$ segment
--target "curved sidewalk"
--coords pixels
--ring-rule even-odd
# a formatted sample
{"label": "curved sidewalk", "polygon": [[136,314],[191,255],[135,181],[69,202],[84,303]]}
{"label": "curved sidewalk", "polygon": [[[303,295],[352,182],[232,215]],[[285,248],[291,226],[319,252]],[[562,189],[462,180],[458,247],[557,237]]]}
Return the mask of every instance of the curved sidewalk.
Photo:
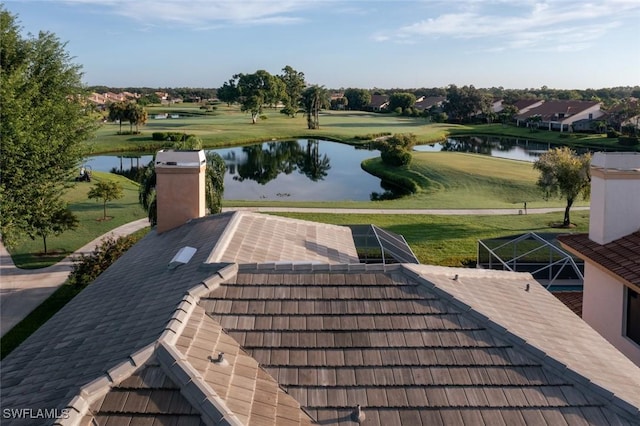
{"label": "curved sidewalk", "polygon": [[119,237],[130,234],[149,225],[148,219],[144,218],[121,226],[97,238],[79,249],[56,264],[45,268],[37,269],[20,269],[16,267],[4,245],[0,241],[0,336],[2,336],[28,315],[33,310],[47,298],[61,285],[65,282],[72,268],[74,257],[92,252],[103,239],[109,236]]}

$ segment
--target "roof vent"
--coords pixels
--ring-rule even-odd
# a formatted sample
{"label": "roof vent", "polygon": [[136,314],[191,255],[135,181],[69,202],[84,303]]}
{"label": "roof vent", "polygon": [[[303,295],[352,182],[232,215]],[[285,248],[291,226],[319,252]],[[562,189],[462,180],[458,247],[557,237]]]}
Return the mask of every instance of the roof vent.
{"label": "roof vent", "polygon": [[351,415],[351,418],[354,422],[361,423],[366,419],[365,413],[362,410],[360,405],[358,404],[354,410]]}
{"label": "roof vent", "polygon": [[169,270],[175,269],[181,265],[188,263],[196,252],[198,249],[188,246],[184,246],[186,247],[181,248],[172,259],[168,265]]}
{"label": "roof vent", "polygon": [[229,363],[224,357],[224,352],[219,352],[217,358],[209,357],[210,361],[214,363],[215,364],[225,367],[229,365]]}

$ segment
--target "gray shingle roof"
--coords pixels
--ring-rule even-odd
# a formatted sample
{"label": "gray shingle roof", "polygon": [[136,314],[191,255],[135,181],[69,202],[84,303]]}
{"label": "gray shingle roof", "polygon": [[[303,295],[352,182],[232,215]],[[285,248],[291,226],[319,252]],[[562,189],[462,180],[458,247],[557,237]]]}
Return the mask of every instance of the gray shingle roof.
{"label": "gray shingle roof", "polygon": [[[83,291],[2,361],[1,391],[3,407],[43,409],[62,408],[79,393],[81,387],[105,375],[108,371],[130,359],[131,355],[154,344],[164,331],[177,306],[188,290],[215,273],[219,265],[202,265],[233,214],[223,214],[194,221],[174,230],[158,235],[153,232],[149,234],[117,261],[92,284]],[[198,249],[191,262],[174,270],[168,270],[167,265],[179,248],[187,244]]]}

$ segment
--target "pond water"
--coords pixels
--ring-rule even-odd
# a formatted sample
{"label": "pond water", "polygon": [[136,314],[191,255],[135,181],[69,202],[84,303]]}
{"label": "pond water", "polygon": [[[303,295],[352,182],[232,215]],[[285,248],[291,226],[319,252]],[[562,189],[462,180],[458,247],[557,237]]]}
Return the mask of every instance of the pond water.
{"label": "pond water", "polygon": [[[321,140],[304,139],[295,141],[275,141],[246,146],[208,150],[220,154],[226,163],[225,186],[224,198],[228,200],[284,200],[307,201],[334,201],[351,200],[358,201],[383,198],[396,198],[402,195],[397,189],[362,170],[360,164],[365,159],[378,156],[378,150],[358,149],[349,145]],[[532,162],[554,145],[546,143],[534,142],[523,139],[513,139],[483,136],[448,138],[445,142],[414,147],[416,151],[441,151],[466,152],[503,158]],[[126,173],[138,167],[147,165],[152,159],[152,155],[134,155],[100,155],[85,158],[85,163],[91,170]]]}
{"label": "pond water", "polygon": [[[526,139],[508,138],[504,138],[488,136],[470,136],[464,137],[448,138],[445,142],[428,145],[418,145],[413,150],[427,152],[436,152],[443,151],[473,153],[501,158],[531,162],[535,161],[544,153],[557,145],[548,143],[531,141]],[[588,151],[586,150],[576,149],[579,154]]]}
{"label": "pond water", "polygon": [[[357,149],[352,146],[334,142],[305,139],[296,141],[262,143],[248,146],[208,150],[219,153],[226,163],[225,186],[224,198],[228,200],[286,200],[303,201],[370,200],[373,194],[383,194],[387,197],[393,197],[386,187],[381,186],[381,180],[361,170],[360,163],[365,159],[378,156],[378,150]],[[114,170],[125,172],[133,168],[147,165],[152,159],[152,155],[141,155],[137,157],[133,154],[128,156],[106,155],[87,157],[84,163],[93,170],[108,172]]]}

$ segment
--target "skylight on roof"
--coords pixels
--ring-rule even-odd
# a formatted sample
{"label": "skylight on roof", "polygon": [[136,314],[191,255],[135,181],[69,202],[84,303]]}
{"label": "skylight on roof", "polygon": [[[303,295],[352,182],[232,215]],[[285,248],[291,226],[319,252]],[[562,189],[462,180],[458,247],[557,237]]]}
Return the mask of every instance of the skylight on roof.
{"label": "skylight on roof", "polygon": [[180,249],[172,259],[168,265],[168,269],[174,269],[180,266],[189,262],[195,253],[196,253],[197,249],[189,246],[185,246]]}

